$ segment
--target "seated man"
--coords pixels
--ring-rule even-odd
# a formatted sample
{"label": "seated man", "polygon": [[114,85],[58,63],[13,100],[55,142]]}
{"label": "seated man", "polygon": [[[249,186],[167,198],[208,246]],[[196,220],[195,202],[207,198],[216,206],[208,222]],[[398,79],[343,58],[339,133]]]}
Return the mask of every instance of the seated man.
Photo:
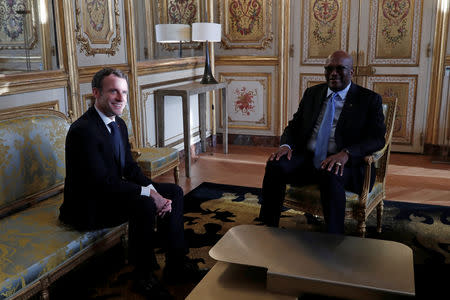
{"label": "seated man", "polygon": [[186,257],[188,250],[184,237],[183,216],[183,191],[178,185],[167,183],[156,183],[145,177],[131,155],[126,124],[120,117],[127,102],[128,83],[123,73],[119,70],[106,68],[96,73],[92,81],[92,91],[95,98],[95,104],[71,125],[66,140],[66,174],[64,192],[64,201],[60,209],[60,220],[80,230],[90,230],[115,226],[127,221],[129,222],[130,261],[135,265],[136,287],[139,291],[153,299],[170,299],[171,295],[159,283],[152,271],[158,267],[154,251],[155,235],[154,228],[158,217],[158,230],[164,233],[166,240],[166,266],[163,273],[169,280],[198,279],[200,273],[196,263]]}
{"label": "seated man", "polygon": [[[353,67],[352,57],[343,51],[336,51],[327,58],[325,68],[326,82],[306,89],[297,111],[283,133],[278,151],[269,157],[263,181],[262,202],[260,213],[260,219],[269,226],[278,226],[287,183],[302,184],[319,183],[324,217],[328,232],[344,234],[345,202],[345,188],[358,194],[362,191],[364,168],[364,156],[382,148],[385,143],[385,128],[381,97],[374,92],[352,83]],[[372,168],[371,186],[375,178],[375,168]]]}

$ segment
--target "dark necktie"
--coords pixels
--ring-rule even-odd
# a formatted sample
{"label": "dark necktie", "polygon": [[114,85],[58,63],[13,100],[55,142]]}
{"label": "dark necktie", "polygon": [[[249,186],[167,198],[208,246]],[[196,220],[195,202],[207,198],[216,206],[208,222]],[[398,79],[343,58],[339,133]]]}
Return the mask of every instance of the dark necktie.
{"label": "dark necktie", "polygon": [[120,132],[117,124],[114,120],[113,122],[108,123],[108,125],[111,130],[111,141],[112,141],[115,158],[116,158],[119,163],[120,161],[120,142],[121,144]]}
{"label": "dark necktie", "polygon": [[327,157],[329,139],[330,137],[335,110],[335,100],[340,97],[337,93],[333,93],[331,99],[327,102],[327,106],[317,136],[315,149],[315,153],[313,161],[315,167],[319,170],[321,162]]}

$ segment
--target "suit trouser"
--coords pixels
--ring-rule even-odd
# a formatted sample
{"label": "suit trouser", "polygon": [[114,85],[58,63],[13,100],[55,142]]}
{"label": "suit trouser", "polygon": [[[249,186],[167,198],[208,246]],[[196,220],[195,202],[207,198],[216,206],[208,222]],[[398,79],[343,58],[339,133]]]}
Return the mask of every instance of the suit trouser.
{"label": "suit trouser", "polygon": [[[150,197],[140,196],[134,201],[130,201],[129,212],[129,235],[130,261],[143,272],[154,269],[156,265],[156,259],[154,251],[155,245],[157,238],[155,230],[157,213],[154,201]],[[153,183],[156,190],[165,198],[172,200],[172,209],[171,213],[167,214],[162,218],[158,217],[158,232],[160,236],[164,237],[164,246],[167,250],[167,259],[173,261],[180,259],[187,253],[187,246],[184,237],[183,206],[183,191],[178,185],[167,183]]]}
{"label": "suit trouser", "polygon": [[346,200],[345,193],[345,188],[352,182],[351,177],[351,170],[345,167],[343,176],[336,175],[325,170],[317,170],[313,165],[312,159],[313,155],[311,152],[304,155],[293,155],[289,161],[285,155],[279,160],[268,161],[266,165],[265,175],[263,180],[262,201],[260,213],[260,217],[264,223],[270,226],[278,227],[285,194],[286,184],[304,185],[309,184],[318,183],[319,185],[324,217],[328,233],[344,233],[345,205]]}

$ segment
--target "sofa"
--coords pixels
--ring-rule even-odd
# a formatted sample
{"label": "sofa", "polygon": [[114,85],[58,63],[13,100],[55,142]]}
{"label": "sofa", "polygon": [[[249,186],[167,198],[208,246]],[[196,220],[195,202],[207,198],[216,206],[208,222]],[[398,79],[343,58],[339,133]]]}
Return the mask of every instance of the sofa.
{"label": "sofa", "polygon": [[0,111],[0,285],[0,299],[26,299],[40,292],[42,299],[50,299],[49,286],[63,275],[88,258],[113,246],[122,241],[126,246],[127,224],[101,230],[81,232],[64,225],[58,219],[60,206],[63,199],[63,188],[65,173],[65,137],[70,125],[69,121],[63,113],[50,109],[25,109],[13,111]]}

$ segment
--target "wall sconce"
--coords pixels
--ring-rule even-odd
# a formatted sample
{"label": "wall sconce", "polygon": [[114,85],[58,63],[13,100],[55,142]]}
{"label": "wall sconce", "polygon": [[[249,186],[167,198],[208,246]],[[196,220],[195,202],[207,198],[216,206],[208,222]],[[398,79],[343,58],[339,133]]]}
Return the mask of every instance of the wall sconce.
{"label": "wall sconce", "polygon": [[179,57],[182,58],[182,42],[187,42],[191,40],[191,35],[190,26],[187,24],[156,24],[155,27],[156,37],[156,41],[160,43],[179,43]]}
{"label": "wall sconce", "polygon": [[205,42],[205,67],[203,77],[201,81],[202,84],[212,84],[217,82],[213,76],[211,71],[209,51],[208,42],[221,42],[221,24],[213,23],[192,23],[192,41]]}

